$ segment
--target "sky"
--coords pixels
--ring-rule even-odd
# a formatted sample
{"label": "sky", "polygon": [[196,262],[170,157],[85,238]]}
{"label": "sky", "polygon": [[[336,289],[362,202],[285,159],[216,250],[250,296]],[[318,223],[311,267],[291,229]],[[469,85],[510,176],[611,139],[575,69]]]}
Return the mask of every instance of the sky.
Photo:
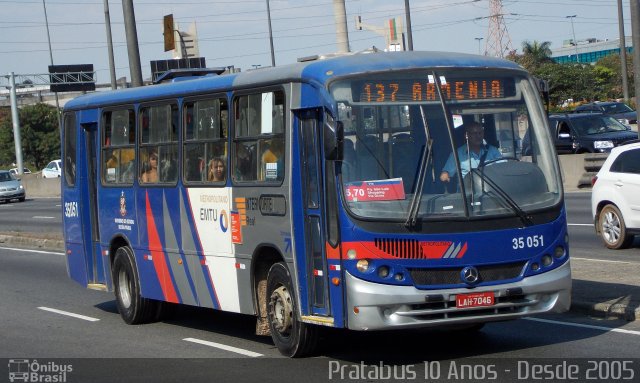
{"label": "sky", "polygon": [[[0,0],[0,76],[13,72],[17,74],[45,74],[51,61],[45,19],[46,8],[54,64],[94,64],[98,83],[110,83],[104,7],[104,0],[43,0],[17,0]],[[145,79],[150,77],[150,60],[172,59],[170,52],[164,52],[162,29],[163,15],[172,14],[181,30],[187,30],[190,23],[196,22],[200,54],[205,57],[208,67],[234,66],[242,70],[271,65],[267,15],[267,0],[133,0],[142,72]],[[512,47],[520,52],[523,41],[550,41],[552,50],[573,37],[571,19],[566,16],[577,15],[573,20],[576,41],[593,38],[613,40],[619,38],[617,0],[502,0],[504,19]],[[410,0],[414,50],[427,50],[473,53],[484,51],[488,36],[489,18],[489,0]],[[331,53],[338,51],[333,10],[333,0],[269,0],[271,15],[276,65],[294,63],[300,57]],[[350,50],[358,51],[373,47],[384,48],[385,38],[369,30],[356,30],[355,17],[360,15],[363,23],[382,27],[389,18],[404,17],[405,0],[345,0]],[[108,0],[114,48],[116,76],[130,78],[121,0]],[[623,0],[625,35],[631,36],[629,0]]]}

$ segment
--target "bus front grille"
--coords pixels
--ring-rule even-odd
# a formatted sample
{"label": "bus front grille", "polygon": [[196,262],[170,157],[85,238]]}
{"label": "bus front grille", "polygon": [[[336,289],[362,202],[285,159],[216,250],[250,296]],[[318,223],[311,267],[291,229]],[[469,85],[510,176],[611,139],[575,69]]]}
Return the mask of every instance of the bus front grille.
{"label": "bus front grille", "polygon": [[[462,266],[455,268],[432,268],[428,269],[418,268],[410,268],[409,272],[416,286],[445,285],[455,285],[464,283],[461,278],[460,274],[462,270]],[[525,260],[517,263],[478,266],[479,278],[479,282],[490,282],[513,279],[520,276],[526,264]]]}
{"label": "bus front grille", "polygon": [[387,254],[397,258],[412,259],[421,259],[426,258],[423,254],[422,248],[419,241],[412,239],[401,239],[379,238],[375,238],[374,243],[377,249]]}

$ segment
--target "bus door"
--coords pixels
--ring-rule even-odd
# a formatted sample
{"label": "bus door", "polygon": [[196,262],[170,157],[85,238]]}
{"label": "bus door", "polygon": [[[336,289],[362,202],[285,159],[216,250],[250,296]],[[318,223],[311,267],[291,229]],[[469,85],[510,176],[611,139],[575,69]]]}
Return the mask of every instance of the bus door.
{"label": "bus door", "polygon": [[[307,288],[306,299],[301,299],[302,311],[313,315],[330,316],[327,261],[325,254],[325,245],[326,241],[324,232],[323,181],[321,167],[320,135],[321,129],[321,111],[316,110],[304,112],[300,116],[297,132],[297,142],[301,172],[295,172],[301,176],[293,178],[294,186],[292,190],[300,190],[301,212],[292,212],[298,221],[293,225],[296,241],[302,240],[302,244],[297,243],[296,248],[299,252],[304,247],[304,256],[298,256],[298,276],[300,285]],[[306,300],[306,311],[304,306]]]}
{"label": "bus door", "polygon": [[98,180],[97,155],[96,149],[98,141],[97,124],[93,122],[80,124],[82,125],[85,141],[84,145],[86,158],[83,162],[85,166],[79,171],[84,171],[83,178],[87,181],[80,184],[81,189],[82,201],[88,203],[83,208],[84,213],[81,216],[83,231],[83,241],[85,248],[87,264],[87,273],[88,285],[105,285],[105,280],[103,260],[101,255],[98,216],[97,185]]}

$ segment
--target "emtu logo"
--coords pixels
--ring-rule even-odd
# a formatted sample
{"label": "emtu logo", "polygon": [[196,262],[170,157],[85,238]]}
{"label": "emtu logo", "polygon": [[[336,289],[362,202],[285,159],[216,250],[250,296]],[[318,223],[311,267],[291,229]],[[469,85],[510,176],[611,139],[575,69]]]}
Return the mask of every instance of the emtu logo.
{"label": "emtu logo", "polygon": [[220,227],[223,233],[226,233],[228,229],[229,225],[229,219],[226,211],[223,209],[220,214]]}

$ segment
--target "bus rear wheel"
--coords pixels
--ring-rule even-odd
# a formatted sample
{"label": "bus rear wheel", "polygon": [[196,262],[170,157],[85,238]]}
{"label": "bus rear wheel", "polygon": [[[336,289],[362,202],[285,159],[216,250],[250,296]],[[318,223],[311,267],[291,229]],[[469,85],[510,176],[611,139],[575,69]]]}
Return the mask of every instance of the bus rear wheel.
{"label": "bus rear wheel", "polygon": [[127,246],[118,248],[116,252],[112,269],[113,282],[118,310],[124,321],[128,324],[139,324],[148,322],[153,320],[157,317],[159,308],[159,302],[141,296],[140,283],[137,275],[133,251]]}
{"label": "bus rear wheel", "polygon": [[270,268],[267,279],[267,306],[269,327],[274,343],[282,355],[290,357],[302,357],[311,354],[314,350],[317,343],[318,332],[316,327],[302,322],[298,318],[297,305],[290,274],[285,264],[281,262],[275,264]]}

